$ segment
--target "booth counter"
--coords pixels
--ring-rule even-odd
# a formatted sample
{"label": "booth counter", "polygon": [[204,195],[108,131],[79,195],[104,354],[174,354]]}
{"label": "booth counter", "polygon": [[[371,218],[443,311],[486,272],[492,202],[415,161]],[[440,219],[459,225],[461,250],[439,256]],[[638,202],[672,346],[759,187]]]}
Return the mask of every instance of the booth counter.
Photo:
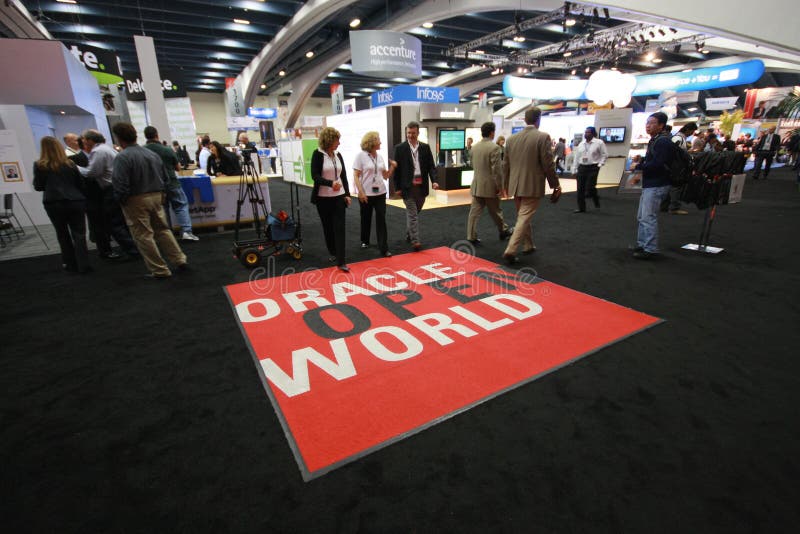
{"label": "booth counter", "polygon": [[[193,227],[219,226],[236,223],[236,212],[240,186],[243,182],[240,176],[210,177],[206,175],[197,175],[193,176],[179,176],[179,180],[189,203],[189,210]],[[271,212],[271,204],[267,177],[261,177],[257,179],[265,202],[267,213]],[[246,202],[242,205],[241,222],[249,223],[253,221],[251,206]],[[175,215],[171,212],[173,224],[176,220]],[[248,182],[252,184],[252,178],[248,178]]]}

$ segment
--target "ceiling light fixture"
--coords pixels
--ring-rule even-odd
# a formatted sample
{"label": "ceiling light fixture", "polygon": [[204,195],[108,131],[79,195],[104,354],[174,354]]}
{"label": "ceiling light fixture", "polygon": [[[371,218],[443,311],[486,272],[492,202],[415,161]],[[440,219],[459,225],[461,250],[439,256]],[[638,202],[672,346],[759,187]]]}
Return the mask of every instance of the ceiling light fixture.
{"label": "ceiling light fixture", "polygon": [[431,22],[424,22],[422,25],[422,27],[428,29],[430,29],[435,25]]}
{"label": "ceiling light fixture", "polygon": [[608,8],[603,8],[603,11],[605,19],[608,20],[610,19],[610,14]]}
{"label": "ceiling light fixture", "polygon": [[311,51],[306,52],[305,56],[310,59],[311,58],[314,56],[314,51],[310,50]]}
{"label": "ceiling light fixture", "polygon": [[645,59],[648,61],[652,61],[655,57],[655,53],[651,51],[645,55]]}
{"label": "ceiling light fixture", "polygon": [[703,54],[709,54],[710,52],[709,50],[704,48],[701,52]]}
{"label": "ceiling light fixture", "polygon": [[661,36],[665,36],[666,35],[665,31],[661,28],[660,29],[659,27],[658,32]]}
{"label": "ceiling light fixture", "polygon": [[361,25],[361,20],[358,18],[354,18],[354,19],[350,21],[349,26],[352,28],[356,28]]}
{"label": "ceiling light fixture", "polygon": [[566,51],[563,53],[563,57],[570,57],[572,54],[572,52],[570,51]]}
{"label": "ceiling light fixture", "polygon": [[572,76],[576,75],[576,71],[577,73],[576,69],[572,69],[571,71],[571,75],[574,75]]}
{"label": "ceiling light fixture", "polygon": [[513,38],[513,39],[515,42],[519,42],[520,43],[525,41],[525,37],[521,36],[522,35],[518,35]]}
{"label": "ceiling light fixture", "polygon": [[278,75],[282,77],[286,75],[286,71],[282,69],[282,70],[279,71]]}
{"label": "ceiling light fixture", "polygon": [[77,4],[76,0],[57,0],[57,2],[71,4]]}
{"label": "ceiling light fixture", "polygon": [[590,66],[587,65],[584,71],[585,73],[589,73],[591,69],[590,70]]}
{"label": "ceiling light fixture", "polygon": [[653,63],[661,63],[663,61],[662,58],[658,57],[654,57],[652,60]]}
{"label": "ceiling light fixture", "polygon": [[677,33],[678,30],[674,28],[671,28],[670,26],[669,30],[673,33]]}
{"label": "ceiling light fixture", "polygon": [[572,18],[567,18],[565,22],[565,25],[569,27],[573,26],[577,23],[576,19]]}
{"label": "ceiling light fixture", "polygon": [[261,90],[266,89],[267,85],[264,83],[263,82],[260,86]]}
{"label": "ceiling light fixture", "polygon": [[233,19],[234,24],[235,23],[245,25],[249,25],[250,23],[250,21],[245,19],[240,19],[237,18]]}

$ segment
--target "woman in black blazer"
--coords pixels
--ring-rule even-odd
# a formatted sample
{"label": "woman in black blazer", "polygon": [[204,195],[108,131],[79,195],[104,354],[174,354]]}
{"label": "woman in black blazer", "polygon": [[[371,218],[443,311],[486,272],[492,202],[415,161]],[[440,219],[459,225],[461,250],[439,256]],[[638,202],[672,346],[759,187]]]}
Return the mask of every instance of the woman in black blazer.
{"label": "woman in black blazer", "polygon": [[345,228],[346,210],[351,201],[346,172],[342,156],[335,151],[339,147],[340,134],[335,128],[327,127],[320,132],[319,139],[319,148],[313,153],[311,161],[311,172],[314,185],[311,198],[311,202],[315,204],[322,224],[326,245],[331,256],[330,260],[336,262],[339,269],[344,272],[350,272],[345,260]]}
{"label": "woman in black blazer", "polygon": [[86,201],[84,181],[75,164],[66,157],[65,150],[55,137],[47,136],[42,138],[40,157],[34,164],[34,190],[43,191],[43,205],[55,229],[61,252],[63,268],[70,272],[86,273],[90,271],[86,239]]}
{"label": "woman in black blazer", "polygon": [[240,176],[243,172],[237,156],[223,147],[218,141],[211,141],[209,148],[212,156],[208,158],[207,173],[210,176],[222,175],[231,176]]}

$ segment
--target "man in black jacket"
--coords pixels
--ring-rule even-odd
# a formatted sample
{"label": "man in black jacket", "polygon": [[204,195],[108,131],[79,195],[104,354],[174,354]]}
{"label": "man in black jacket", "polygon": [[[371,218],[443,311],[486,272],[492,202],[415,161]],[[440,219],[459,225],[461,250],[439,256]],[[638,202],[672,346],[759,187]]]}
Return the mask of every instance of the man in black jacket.
{"label": "man in black jacket", "polygon": [[425,199],[429,193],[429,179],[433,189],[438,189],[438,185],[435,181],[435,162],[429,145],[418,141],[419,129],[419,123],[411,121],[406,127],[406,141],[395,146],[394,151],[394,159],[397,164],[394,175],[394,184],[395,192],[401,194],[406,207],[407,237],[416,252],[422,248],[419,237],[418,215],[424,205]]}
{"label": "man in black jacket", "polygon": [[753,171],[753,180],[759,179],[762,163],[765,159],[764,179],[766,179],[769,173],[773,159],[780,146],[780,137],[775,133],[776,127],[771,127],[759,140],[755,148],[755,159]]}

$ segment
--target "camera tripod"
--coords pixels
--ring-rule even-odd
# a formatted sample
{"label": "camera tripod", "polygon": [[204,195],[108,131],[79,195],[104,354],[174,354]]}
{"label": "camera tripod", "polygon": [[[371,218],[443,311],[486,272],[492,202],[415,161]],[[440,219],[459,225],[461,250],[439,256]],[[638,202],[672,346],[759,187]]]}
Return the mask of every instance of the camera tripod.
{"label": "camera tripod", "polygon": [[242,164],[242,172],[239,184],[235,223],[234,238],[235,242],[239,244],[239,235],[242,207],[246,201],[250,203],[251,207],[256,235],[256,239],[262,239],[265,237],[262,222],[266,224],[268,214],[263,194],[253,162],[249,152],[245,152]]}

